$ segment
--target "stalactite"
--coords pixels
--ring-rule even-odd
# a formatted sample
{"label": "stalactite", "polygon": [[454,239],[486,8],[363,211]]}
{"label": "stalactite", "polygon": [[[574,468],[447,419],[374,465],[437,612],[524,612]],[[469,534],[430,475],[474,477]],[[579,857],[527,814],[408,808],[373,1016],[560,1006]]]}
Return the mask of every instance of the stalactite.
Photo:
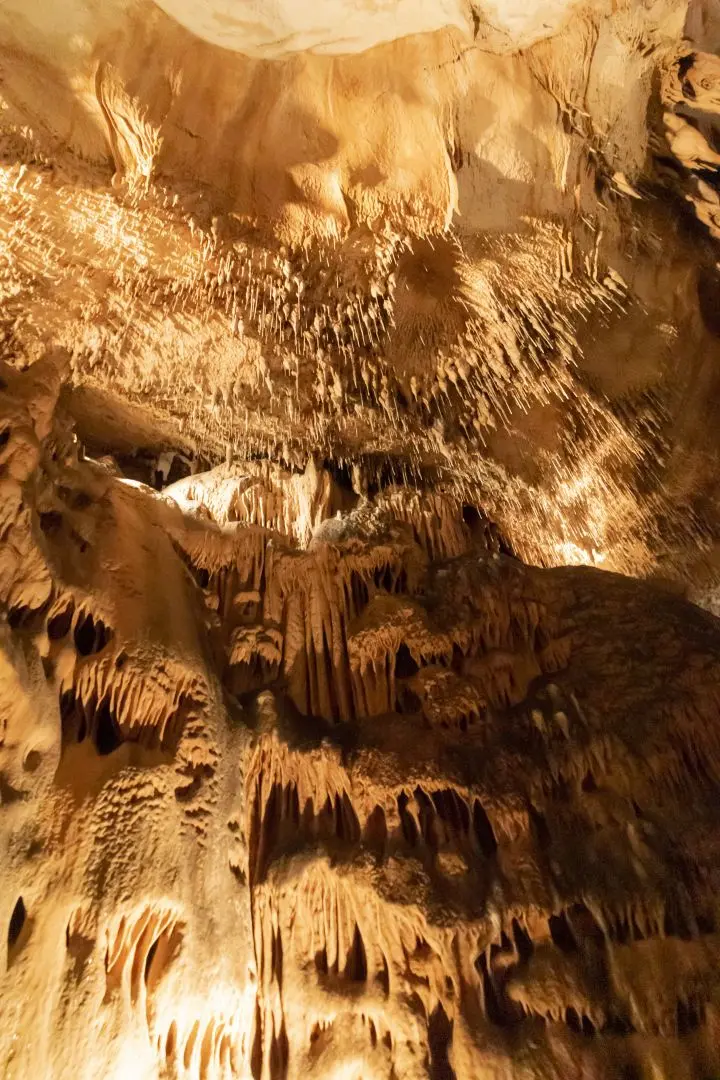
{"label": "stalactite", "polygon": [[718,610],[716,474],[718,139],[720,61],[711,55],[712,20],[654,4],[592,11],[451,11],[431,2],[392,16],[342,3],[322,28],[295,4],[259,5],[250,23],[189,5],[114,2],[101,16],[61,0],[53,17],[72,47],[38,22],[38,5],[3,18],[0,150],[0,914],[4,922],[0,1074],[51,1080],[216,1080],[548,1078],[694,1080],[720,1074],[717,792],[720,781],[719,623],[684,597]]}

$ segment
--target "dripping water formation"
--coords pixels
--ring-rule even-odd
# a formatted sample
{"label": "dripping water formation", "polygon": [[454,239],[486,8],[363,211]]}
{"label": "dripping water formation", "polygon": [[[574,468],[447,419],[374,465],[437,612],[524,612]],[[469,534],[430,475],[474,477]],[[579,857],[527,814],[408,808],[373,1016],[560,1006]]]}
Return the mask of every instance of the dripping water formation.
{"label": "dripping water formation", "polygon": [[65,0],[6,0],[0,10],[0,896],[6,931],[0,998],[0,1077],[33,1080],[700,1080],[720,1076],[720,621],[720,317],[720,21],[717,0],[531,0],[301,4],[288,0]]}

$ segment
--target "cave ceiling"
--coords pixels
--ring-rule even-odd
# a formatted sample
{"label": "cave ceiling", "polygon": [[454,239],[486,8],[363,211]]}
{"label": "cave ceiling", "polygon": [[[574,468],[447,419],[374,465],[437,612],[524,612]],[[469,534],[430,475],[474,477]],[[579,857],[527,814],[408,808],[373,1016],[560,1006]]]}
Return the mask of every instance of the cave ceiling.
{"label": "cave ceiling", "polygon": [[90,453],[177,453],[186,464],[264,457],[297,470],[313,455],[360,476],[359,484],[396,479],[449,486],[496,521],[514,551],[540,564],[586,563],[657,578],[712,600],[717,529],[717,315],[713,126],[718,111],[712,11],[670,3],[579,6],[557,3],[482,8],[461,3],[296,5],[108,3],[102,7],[66,2],[2,6],[2,137],[3,351],[13,363],[28,364],[51,342],[69,351],[66,404]]}
{"label": "cave ceiling", "polygon": [[720,9],[714,0],[213,0],[5,0],[0,7],[0,914],[7,931],[0,995],[0,1076],[15,1080],[702,1080],[720,1074],[719,888],[720,664]]}

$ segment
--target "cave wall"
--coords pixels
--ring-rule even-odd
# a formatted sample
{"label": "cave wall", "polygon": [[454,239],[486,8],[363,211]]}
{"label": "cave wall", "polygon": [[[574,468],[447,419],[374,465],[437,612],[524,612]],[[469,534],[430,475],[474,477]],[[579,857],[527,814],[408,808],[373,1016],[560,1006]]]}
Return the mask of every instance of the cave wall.
{"label": "cave wall", "polygon": [[79,456],[70,423],[56,402],[65,356],[52,353],[24,373],[2,372],[2,727],[0,769],[3,860],[0,907],[6,928],[0,1048],[5,1076],[87,1077],[526,1076],[700,1076],[719,1067],[717,993],[718,624],[710,614],[636,581],[588,568],[536,569],[504,553],[498,530],[445,497],[386,487],[339,512],[337,482],[312,464],[303,474],[229,465],[176,482],[160,494]]}
{"label": "cave wall", "polygon": [[720,583],[718,483],[720,40],[715,3],[617,2],[319,4],[60,0],[11,0],[0,9],[0,919],[0,1075],[25,1080],[306,1080],[476,1080],[703,1080],[720,1073],[718,831]]}

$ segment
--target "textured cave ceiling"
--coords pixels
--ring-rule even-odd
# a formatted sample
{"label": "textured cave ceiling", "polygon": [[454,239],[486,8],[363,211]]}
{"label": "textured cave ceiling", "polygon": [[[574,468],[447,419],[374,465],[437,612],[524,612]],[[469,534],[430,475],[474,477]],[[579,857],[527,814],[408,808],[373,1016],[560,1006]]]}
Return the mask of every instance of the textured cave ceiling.
{"label": "textured cave ceiling", "polygon": [[5,0],[0,7],[0,919],[7,929],[0,999],[0,1075],[8,1080],[701,1080],[720,1074],[720,699],[720,40],[717,0],[489,0],[157,0]]}
{"label": "textured cave ceiling", "polygon": [[489,10],[453,4],[343,4],[133,4],[28,6],[2,6],[4,349],[15,362],[30,362],[50,343],[68,348],[72,372],[64,399],[90,452],[177,452],[195,466],[262,456],[297,470],[313,456],[374,475],[444,484],[496,521],[515,553],[541,564],[587,563],[667,581],[712,604],[717,507],[717,284],[713,136],[715,60],[683,43],[684,22],[712,47],[712,11],[687,11],[678,3],[582,8],[555,3]]}

